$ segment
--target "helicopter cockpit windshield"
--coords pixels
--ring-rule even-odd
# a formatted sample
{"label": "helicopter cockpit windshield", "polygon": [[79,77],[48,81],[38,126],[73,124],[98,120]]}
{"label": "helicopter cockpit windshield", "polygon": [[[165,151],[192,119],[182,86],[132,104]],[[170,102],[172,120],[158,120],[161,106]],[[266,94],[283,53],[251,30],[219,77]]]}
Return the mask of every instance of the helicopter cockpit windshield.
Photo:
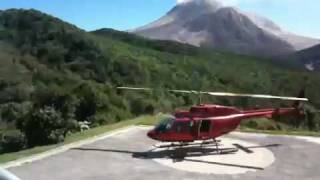
{"label": "helicopter cockpit windshield", "polygon": [[171,129],[173,125],[175,118],[172,116],[168,116],[163,118],[162,119],[158,125],[156,126],[155,130],[158,132],[165,132]]}

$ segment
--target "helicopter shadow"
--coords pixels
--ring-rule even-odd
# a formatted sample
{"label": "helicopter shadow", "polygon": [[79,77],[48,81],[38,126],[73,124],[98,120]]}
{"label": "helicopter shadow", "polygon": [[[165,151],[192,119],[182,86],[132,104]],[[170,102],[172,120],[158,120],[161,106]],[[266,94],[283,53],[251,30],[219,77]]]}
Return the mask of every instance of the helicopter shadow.
{"label": "helicopter shadow", "polygon": [[258,146],[245,147],[238,144],[233,148],[219,148],[219,151],[215,148],[188,147],[181,147],[173,149],[165,148],[160,149],[158,148],[154,148],[147,151],[140,152],[136,151],[125,150],[109,149],[87,148],[73,148],[70,150],[83,151],[87,151],[106,152],[115,153],[130,154],[133,158],[142,159],[171,159],[174,163],[186,161],[189,162],[205,163],[210,164],[225,166],[242,168],[258,170],[264,170],[264,168],[252,166],[243,165],[227,163],[209,161],[194,159],[189,158],[196,157],[207,156],[218,155],[216,156],[223,155],[229,155],[236,154],[239,150],[243,150],[245,152],[249,154],[254,153],[251,149],[263,148],[278,147],[282,144],[272,144],[268,145]]}

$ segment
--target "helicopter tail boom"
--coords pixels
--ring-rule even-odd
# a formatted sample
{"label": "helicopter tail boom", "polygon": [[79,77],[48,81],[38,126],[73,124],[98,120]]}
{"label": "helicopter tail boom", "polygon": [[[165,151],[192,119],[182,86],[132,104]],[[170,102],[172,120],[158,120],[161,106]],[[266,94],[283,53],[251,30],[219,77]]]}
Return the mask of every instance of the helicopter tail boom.
{"label": "helicopter tail boom", "polygon": [[255,118],[266,118],[270,119],[274,117],[282,115],[286,115],[295,114],[299,112],[297,109],[297,108],[292,107],[294,108],[287,108],[269,109],[255,110],[243,111],[244,116],[246,119]]}

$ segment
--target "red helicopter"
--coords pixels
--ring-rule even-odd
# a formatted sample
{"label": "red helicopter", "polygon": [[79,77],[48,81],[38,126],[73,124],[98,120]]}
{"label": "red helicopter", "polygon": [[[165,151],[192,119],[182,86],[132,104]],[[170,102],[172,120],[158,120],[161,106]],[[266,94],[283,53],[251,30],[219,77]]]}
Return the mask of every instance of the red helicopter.
{"label": "red helicopter", "polygon": [[[212,92],[177,90],[168,90],[169,92],[178,93],[198,94],[201,103],[201,95],[205,95],[229,97],[248,97],[253,98],[274,99],[292,101],[296,101],[292,107],[284,108],[261,109],[243,110],[233,107],[223,106],[212,104],[202,104],[191,107],[189,110],[183,110],[177,111],[171,116],[166,117],[152,130],[147,133],[147,136],[155,140],[163,142],[176,142],[180,143],[179,146],[187,145],[192,142],[200,140],[200,141],[204,142],[208,140],[213,140],[214,143],[217,143],[216,138],[236,130],[239,125],[243,120],[247,120],[251,118],[271,118],[275,116],[293,114],[300,114],[301,110],[299,107],[300,103],[309,99],[304,98],[304,91],[301,91],[299,97],[285,97],[268,95],[246,94],[240,94],[220,92]],[[152,91],[154,90],[150,88],[142,88],[118,87],[118,89],[129,90]]]}

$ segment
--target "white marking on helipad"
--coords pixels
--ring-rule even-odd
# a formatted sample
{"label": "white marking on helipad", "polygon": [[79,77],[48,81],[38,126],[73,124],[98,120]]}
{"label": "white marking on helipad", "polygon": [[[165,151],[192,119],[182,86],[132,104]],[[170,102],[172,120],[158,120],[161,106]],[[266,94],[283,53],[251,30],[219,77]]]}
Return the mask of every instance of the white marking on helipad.
{"label": "white marking on helipad", "polygon": [[99,135],[83,140],[72,143],[65,145],[59,147],[42,153],[37,154],[27,157],[12,161],[11,161],[7,163],[1,164],[1,167],[6,169],[8,168],[15,167],[19,166],[46,158],[57,154],[65,152],[70,149],[79,147],[84,145],[93,143],[97,141],[102,140],[106,138],[126,132],[136,128],[135,126],[130,126],[128,127],[127,127],[116,130]]}
{"label": "white marking on helipad", "polygon": [[262,138],[271,137],[282,137],[293,138],[302,140],[318,144],[320,144],[320,137],[301,136],[285,135],[274,135],[270,134],[256,133],[251,133],[237,132],[233,132],[230,134],[235,135],[238,137],[258,137]]}
{"label": "white marking on helipad", "polygon": [[[252,171],[254,172],[263,170],[271,165],[275,161],[275,157],[271,151],[264,147],[259,147],[257,148],[248,149],[253,151],[253,153],[248,153],[242,150],[239,150],[236,152],[228,154],[218,154],[214,153],[209,155],[203,154],[198,156],[194,156],[188,157],[188,155],[180,161],[175,161],[170,158],[155,158],[154,160],[159,163],[166,166],[176,169],[184,171],[199,173],[210,174],[241,174]],[[228,148],[235,148],[234,144],[238,144],[244,147],[254,147],[260,145],[249,142],[241,140],[230,138],[221,138],[222,147],[220,146],[221,149]],[[157,149],[156,151],[161,151],[161,149]]]}
{"label": "white marking on helipad", "polygon": [[260,133],[248,133],[236,131],[229,133],[232,135],[236,135],[238,137],[248,137],[246,138],[251,137],[257,137],[264,138],[272,136],[272,135]]}
{"label": "white marking on helipad", "polygon": [[296,136],[297,139],[301,139],[306,141],[318,144],[320,144],[320,138],[316,137],[308,137]]}

